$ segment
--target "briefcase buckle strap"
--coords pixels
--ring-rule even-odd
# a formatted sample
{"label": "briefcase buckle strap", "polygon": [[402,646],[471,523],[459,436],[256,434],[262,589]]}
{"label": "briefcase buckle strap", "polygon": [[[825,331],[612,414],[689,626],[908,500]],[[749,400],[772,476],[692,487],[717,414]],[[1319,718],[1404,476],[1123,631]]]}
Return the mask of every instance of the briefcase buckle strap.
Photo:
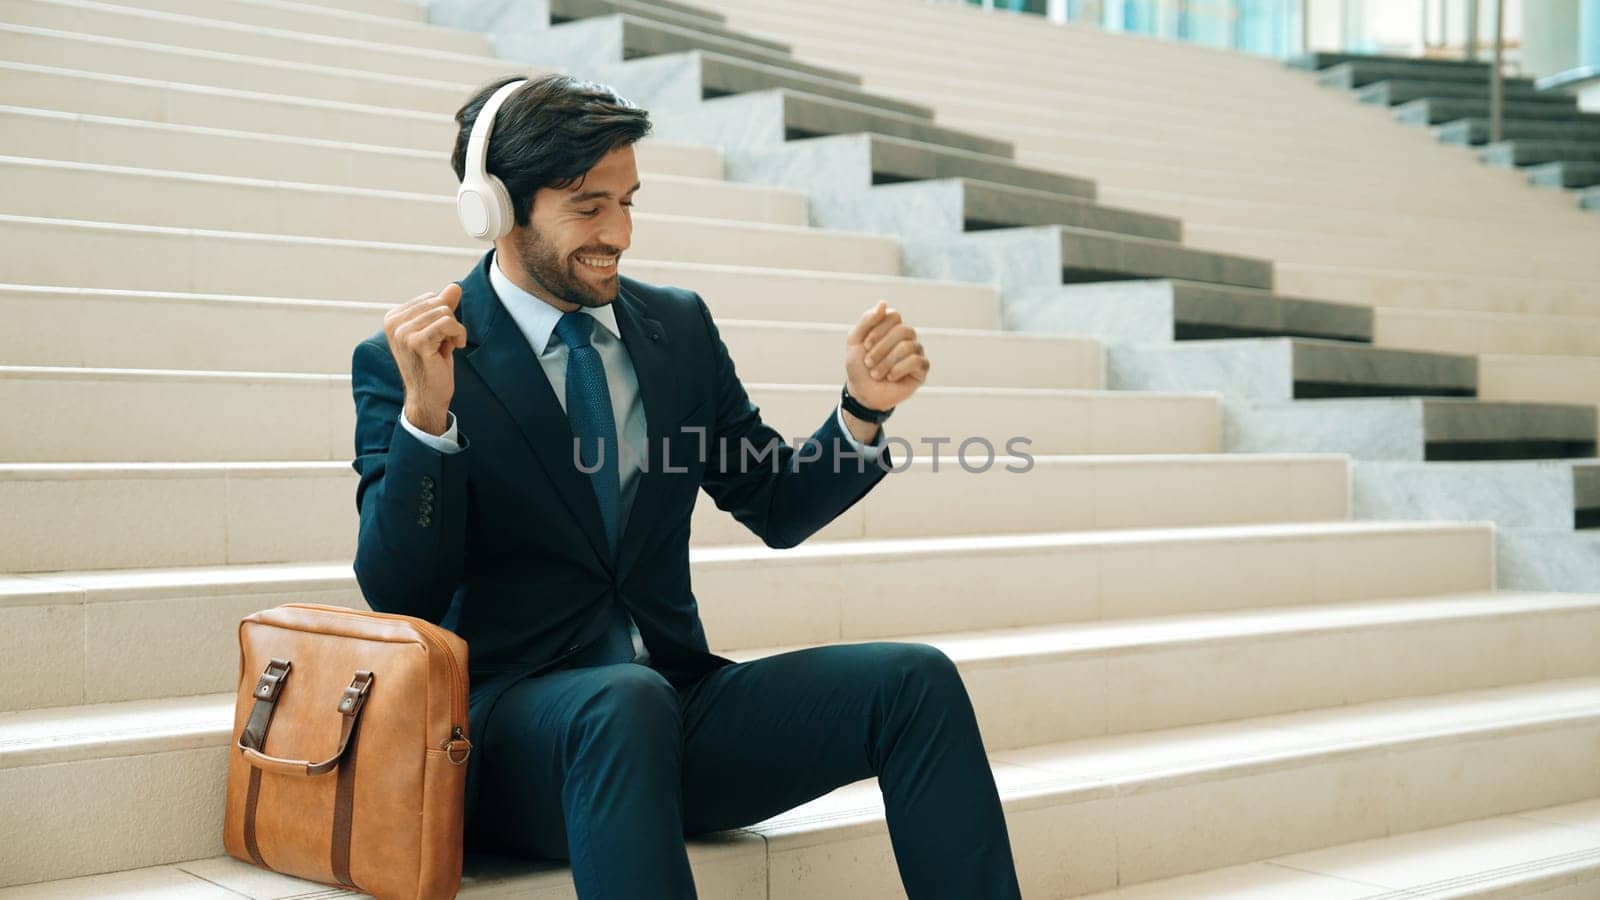
{"label": "briefcase buckle strap", "polygon": [[285,659],[273,658],[259,678],[253,695],[258,701],[275,702],[282,688],[283,682],[291,668],[291,662]]}
{"label": "briefcase buckle strap", "polygon": [[358,670],[349,686],[344,689],[338,708],[343,715],[349,718],[354,718],[360,711],[370,690],[373,679],[371,671]]}

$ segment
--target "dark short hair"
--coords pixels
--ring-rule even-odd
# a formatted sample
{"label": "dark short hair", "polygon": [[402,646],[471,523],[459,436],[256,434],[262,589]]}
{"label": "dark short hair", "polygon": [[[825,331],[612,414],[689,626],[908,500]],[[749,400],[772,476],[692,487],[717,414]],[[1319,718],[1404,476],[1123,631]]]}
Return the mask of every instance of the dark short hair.
{"label": "dark short hair", "polygon": [[[607,153],[640,140],[652,130],[647,111],[624,99],[607,86],[560,74],[550,74],[532,80],[509,95],[498,111],[490,137],[485,169],[504,183],[511,198],[516,224],[524,227],[528,222],[534,194],[543,187],[562,189],[572,186]],[[508,76],[482,87],[454,115],[459,127],[450,162],[458,180],[464,179],[466,154],[472,127],[488,98],[499,88],[526,76]]]}

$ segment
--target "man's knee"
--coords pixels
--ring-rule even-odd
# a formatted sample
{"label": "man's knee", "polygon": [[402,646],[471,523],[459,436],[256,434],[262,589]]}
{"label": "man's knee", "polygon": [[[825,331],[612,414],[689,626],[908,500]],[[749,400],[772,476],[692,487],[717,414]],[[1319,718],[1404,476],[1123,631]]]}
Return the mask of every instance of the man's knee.
{"label": "man's knee", "polygon": [[965,691],[958,667],[942,650],[930,644],[914,642],[885,642],[881,644],[888,665],[884,668],[903,683],[914,683],[928,689],[945,691],[952,690]]}
{"label": "man's knee", "polygon": [[678,694],[667,679],[653,668],[635,664],[602,666],[594,670],[595,685],[575,712],[573,734],[581,739],[602,735],[610,738],[652,740],[679,736],[681,729],[681,713]]}

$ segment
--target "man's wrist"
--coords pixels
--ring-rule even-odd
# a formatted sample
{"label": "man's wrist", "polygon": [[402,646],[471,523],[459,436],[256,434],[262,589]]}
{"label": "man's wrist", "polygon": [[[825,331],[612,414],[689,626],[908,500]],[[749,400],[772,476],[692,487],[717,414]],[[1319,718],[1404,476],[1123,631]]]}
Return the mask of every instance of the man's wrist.
{"label": "man's wrist", "polygon": [[841,406],[840,411],[841,417],[848,431],[857,441],[864,445],[868,445],[876,442],[881,430],[882,425],[863,420]]}
{"label": "man's wrist", "polygon": [[449,421],[448,410],[436,414],[419,410],[406,406],[403,410],[405,419],[420,430],[436,437],[441,437],[448,429]]}

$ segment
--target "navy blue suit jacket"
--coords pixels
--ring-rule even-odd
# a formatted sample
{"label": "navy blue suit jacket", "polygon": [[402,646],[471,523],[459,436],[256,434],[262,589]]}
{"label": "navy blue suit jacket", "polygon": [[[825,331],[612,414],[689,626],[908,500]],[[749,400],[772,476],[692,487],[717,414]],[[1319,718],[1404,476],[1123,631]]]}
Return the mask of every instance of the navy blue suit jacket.
{"label": "navy blue suit jacket", "polygon": [[[886,448],[880,465],[845,457],[835,466],[833,447],[849,452],[832,405],[812,436],[824,450],[816,460],[796,463],[796,448],[759,418],[704,302],[692,291],[648,284],[622,276],[614,312],[637,377],[649,435],[649,470],[642,472],[614,562],[609,558],[593,485],[573,463],[571,426],[529,344],[490,286],[487,253],[464,280],[456,317],[466,325],[468,343],[454,354],[455,393],[452,402],[462,451],[446,455],[418,440],[399,423],[404,386],[382,330],[357,345],[352,358],[359,537],[353,571],[372,609],[415,616],[450,628],[469,643],[471,738],[480,747],[483,725],[503,690],[520,677],[548,671],[601,633],[606,605],[619,599],[635,620],[656,668],[677,684],[733,662],[709,651],[689,579],[690,514],[699,489],[775,549],[797,545],[863,497],[893,465]],[[472,754],[466,795],[469,820],[476,801],[480,754]],[[761,451],[774,441],[779,460],[740,455],[742,438]],[[727,441],[726,464],[717,450],[719,438]],[[670,468],[660,464],[664,441]]]}

